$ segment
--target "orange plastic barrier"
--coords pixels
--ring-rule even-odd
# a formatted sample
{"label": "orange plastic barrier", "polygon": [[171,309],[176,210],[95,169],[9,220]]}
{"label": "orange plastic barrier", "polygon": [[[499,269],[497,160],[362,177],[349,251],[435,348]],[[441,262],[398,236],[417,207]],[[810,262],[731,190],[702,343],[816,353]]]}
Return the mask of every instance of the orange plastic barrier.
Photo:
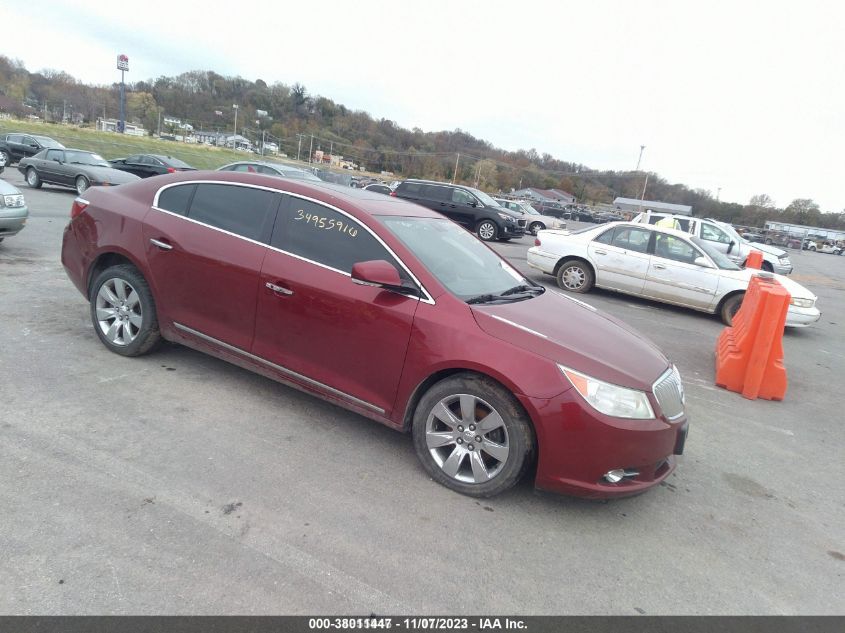
{"label": "orange plastic barrier", "polygon": [[761,251],[757,250],[752,250],[747,257],[745,264],[746,268],[750,268],[761,269],[763,260],[763,255]]}
{"label": "orange plastic barrier", "polygon": [[716,349],[716,385],[741,394],[749,399],[783,400],[787,387],[787,376],[783,361],[782,337],[790,298],[788,291],[768,273],[753,275],[739,311],[734,316],[732,326],[725,328],[718,338]]}

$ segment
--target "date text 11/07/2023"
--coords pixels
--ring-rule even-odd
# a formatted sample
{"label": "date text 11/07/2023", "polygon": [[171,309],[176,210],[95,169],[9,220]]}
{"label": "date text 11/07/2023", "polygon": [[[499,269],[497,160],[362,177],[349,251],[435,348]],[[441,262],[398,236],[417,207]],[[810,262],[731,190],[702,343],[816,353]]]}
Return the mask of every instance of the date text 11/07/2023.
{"label": "date text 11/07/2023", "polygon": [[453,618],[445,617],[420,617],[402,618],[373,616],[368,618],[310,618],[308,622],[308,628],[314,630],[402,629],[416,630],[523,630],[527,628],[525,621],[518,618],[486,617],[471,618],[457,617]]}

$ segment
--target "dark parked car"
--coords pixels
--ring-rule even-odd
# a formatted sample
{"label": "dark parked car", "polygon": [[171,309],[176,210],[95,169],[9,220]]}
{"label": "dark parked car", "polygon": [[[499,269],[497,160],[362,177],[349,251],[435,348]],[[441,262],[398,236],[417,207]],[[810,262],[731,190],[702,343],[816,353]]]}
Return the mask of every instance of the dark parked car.
{"label": "dark parked car", "polygon": [[405,180],[396,187],[391,195],[409,200],[438,212],[473,232],[485,241],[504,240],[524,235],[526,228],[526,219],[502,207],[492,198],[483,192],[471,187],[440,182],[419,180]]}
{"label": "dark parked car", "polygon": [[145,178],[158,175],[180,171],[190,171],[196,169],[181,160],[170,156],[147,154],[138,154],[126,158],[116,159],[109,161],[112,167],[135,175],[141,178]]}
{"label": "dark parked car", "polygon": [[364,187],[364,190],[380,193],[387,195],[391,194],[393,190],[388,186],[384,184],[378,183],[372,183]]}
{"label": "dark parked car", "polygon": [[30,187],[39,188],[43,183],[59,185],[75,188],[80,195],[91,186],[104,186],[117,185],[138,180],[137,176],[112,168],[108,162],[97,154],[83,150],[71,149],[44,149],[33,157],[22,159],[18,165],[18,169],[25,177],[27,183]]}
{"label": "dark parked car", "polygon": [[241,161],[221,166],[217,171],[248,173],[258,173],[272,176],[322,182],[322,180],[315,175],[302,169],[292,166],[283,164],[260,161]]}
{"label": "dark parked car", "polygon": [[[340,186],[241,173],[193,172],[143,180],[113,190],[98,188],[75,200],[63,239],[62,262],[71,280],[88,302],[94,331],[108,350],[127,357],[150,353],[161,339],[181,343],[257,372],[412,435],[417,455],[432,478],[455,491],[475,496],[491,496],[512,487],[525,472],[534,472],[537,488],[591,497],[626,496],[648,489],[669,477],[683,448],[687,425],[681,383],[676,369],[654,345],[608,315],[533,283],[461,227],[419,204]],[[343,460],[358,459],[351,448]]]}
{"label": "dark parked car", "polygon": [[52,138],[44,136],[21,133],[9,133],[0,139],[0,160],[3,164],[0,167],[0,171],[2,171],[2,167],[9,166],[22,159],[34,155],[47,148],[56,148],[61,149],[65,147],[62,144]]}

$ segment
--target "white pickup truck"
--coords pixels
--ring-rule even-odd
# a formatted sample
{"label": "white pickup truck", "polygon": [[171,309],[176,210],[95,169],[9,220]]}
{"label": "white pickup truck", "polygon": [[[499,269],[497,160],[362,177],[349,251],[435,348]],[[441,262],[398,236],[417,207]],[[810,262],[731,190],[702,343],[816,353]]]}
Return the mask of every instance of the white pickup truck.
{"label": "white pickup truck", "polygon": [[731,225],[711,219],[646,211],[633,218],[633,222],[654,225],[660,223],[664,225],[674,221],[672,227],[689,233],[711,243],[711,245],[727,255],[730,259],[740,266],[744,266],[746,259],[752,250],[759,250],[763,255],[762,270],[784,275],[792,273],[793,267],[786,251],[770,245],[752,243],[741,237]]}

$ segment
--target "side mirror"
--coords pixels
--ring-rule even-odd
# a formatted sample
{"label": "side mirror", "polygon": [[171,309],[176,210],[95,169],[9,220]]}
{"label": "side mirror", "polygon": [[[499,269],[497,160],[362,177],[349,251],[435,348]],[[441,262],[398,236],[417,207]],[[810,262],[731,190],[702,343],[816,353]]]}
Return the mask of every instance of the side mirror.
{"label": "side mirror", "polygon": [[735,245],[735,241],[731,240],[728,245],[727,249],[727,253],[730,254],[732,252],[733,248]]}
{"label": "side mirror", "polygon": [[398,272],[395,267],[385,260],[372,260],[370,261],[358,262],[353,265],[351,272],[352,281],[357,284],[382,288],[390,290],[398,290],[403,289],[402,282]]}
{"label": "side mirror", "polygon": [[707,268],[711,268],[711,264],[709,263],[705,257],[701,256],[697,257],[696,257],[693,263],[698,266]]}

